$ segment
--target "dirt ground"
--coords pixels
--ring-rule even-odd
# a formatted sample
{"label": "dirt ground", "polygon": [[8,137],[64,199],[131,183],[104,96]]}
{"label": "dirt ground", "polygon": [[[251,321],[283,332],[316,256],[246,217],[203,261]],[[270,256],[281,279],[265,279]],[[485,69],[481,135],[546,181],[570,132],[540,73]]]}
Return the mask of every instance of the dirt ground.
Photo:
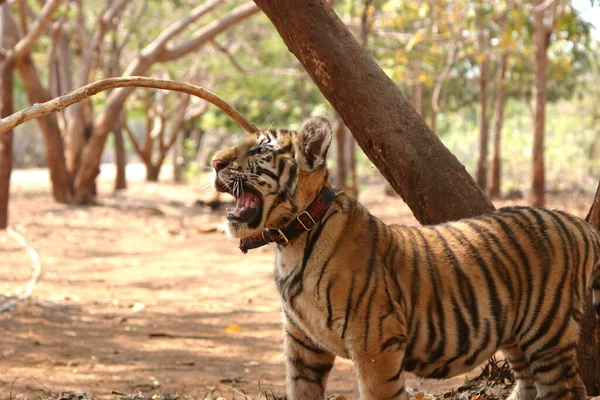
{"label": "dirt ground", "polygon": [[[39,178],[40,174],[17,173],[12,185],[11,224],[40,255],[43,271],[31,299],[0,315],[0,399],[26,399],[38,397],[44,390],[87,392],[102,398],[115,398],[112,392],[176,393],[199,399],[218,386],[217,392],[230,398],[234,392],[228,387],[243,388],[251,396],[261,388],[284,393],[284,375],[279,302],[272,276],[272,248],[264,247],[243,255],[237,248],[237,243],[226,238],[219,227],[224,219],[224,211],[213,212],[193,205],[198,198],[209,198],[210,192],[184,185],[132,183],[126,192],[116,195],[111,194],[112,181],[103,179],[100,185],[100,205],[92,207],[76,207],[56,204],[51,200],[47,181]],[[31,275],[30,257],[11,236],[0,232],[0,303],[23,289]],[[382,183],[376,183],[363,190],[362,200],[374,214],[391,223],[417,224],[409,210],[399,198],[385,197]],[[350,400],[358,398],[351,362],[339,358],[329,380],[328,393],[346,394]],[[550,206],[566,209],[579,216],[585,216],[593,196],[589,193],[550,197]],[[465,377],[440,382],[411,380],[406,384],[432,393],[459,386]]]}

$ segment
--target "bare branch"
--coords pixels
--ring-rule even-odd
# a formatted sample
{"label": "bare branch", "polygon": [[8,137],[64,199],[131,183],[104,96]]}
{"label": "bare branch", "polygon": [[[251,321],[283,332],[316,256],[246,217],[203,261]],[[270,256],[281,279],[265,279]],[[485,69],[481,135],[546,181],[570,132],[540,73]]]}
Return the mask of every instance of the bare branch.
{"label": "bare branch", "polygon": [[543,3],[533,7],[532,10],[535,12],[542,12],[547,8],[554,3],[555,4],[559,2],[555,0],[547,0]]}
{"label": "bare branch", "polygon": [[175,47],[166,46],[165,51],[157,55],[157,60],[162,62],[172,60],[180,57],[192,51],[202,44],[210,40],[217,35],[233,25],[255,13],[259,12],[260,8],[252,2],[249,2],[237,7],[222,17],[213,21],[198,31],[183,43]]}
{"label": "bare branch", "polygon": [[61,1],[62,0],[48,0],[44,5],[37,19],[36,19],[27,33],[16,45],[14,50],[16,58],[19,58],[29,51],[32,47],[37,39],[57,8]]}
{"label": "bare branch", "polygon": [[82,85],[86,84],[89,80],[90,73],[95,68],[102,50],[103,39],[107,32],[115,26],[115,17],[130,3],[125,0],[117,0],[105,9],[99,19],[99,28],[88,45],[85,53],[83,66],[80,71],[79,84]]}
{"label": "bare branch", "polygon": [[27,10],[26,3],[25,5],[26,0],[19,0],[18,3],[19,15],[22,33],[23,35],[27,35],[28,29],[27,22],[26,17],[27,19]]}
{"label": "bare branch", "polygon": [[178,135],[183,128],[185,121],[186,111],[190,102],[190,96],[184,96],[181,101],[178,105],[178,112],[173,119],[175,119],[174,123],[169,130],[169,134],[166,143],[161,139],[160,148],[161,146],[161,153],[166,154],[176,141]]}
{"label": "bare branch", "polygon": [[[137,24],[133,23],[129,25],[128,29],[124,35],[123,34],[123,39],[121,43],[116,45],[117,52],[120,54],[125,46],[128,42],[133,32],[134,27]],[[141,17],[145,11],[149,0],[143,0],[142,4],[137,12],[134,17],[132,21],[139,21]]]}
{"label": "bare branch", "polygon": [[228,115],[246,131],[250,133],[260,130],[222,98],[204,88],[190,84],[147,77],[129,77],[107,78],[87,85],[76,90],[44,103],[31,106],[0,120],[0,133],[3,133],[29,120],[47,115],[53,112],[59,111],[70,105],[92,96],[102,91],[119,87],[143,87],[175,91],[189,94],[203,99],[215,105]]}
{"label": "bare branch", "polygon": [[188,26],[199,18],[212,10],[217,6],[226,0],[209,0],[194,9],[184,18],[171,25],[165,30],[151,43],[142,50],[141,55],[143,57],[150,57],[156,54],[167,45],[168,41],[185,29]]}
{"label": "bare branch", "polygon": [[208,106],[206,102],[204,102],[193,108],[191,108],[187,110],[184,118],[185,122],[189,121],[198,117],[202,115],[208,108]]}
{"label": "bare branch", "polygon": [[238,62],[230,51],[225,47],[221,45],[214,39],[211,41],[214,47],[219,51],[225,54],[226,56],[230,61],[236,70],[237,70],[243,74],[247,74],[247,72]]}
{"label": "bare branch", "polygon": [[450,44],[450,48],[448,52],[446,63],[443,70],[438,78],[432,94],[431,103],[432,108],[436,113],[439,112],[439,105],[438,103],[439,97],[443,83],[447,78],[455,58],[457,48],[455,43]]}
{"label": "bare branch", "polygon": [[134,148],[134,149],[140,158],[144,159],[144,153],[141,148],[134,136],[127,122],[125,117],[123,117],[122,125],[130,140]]}

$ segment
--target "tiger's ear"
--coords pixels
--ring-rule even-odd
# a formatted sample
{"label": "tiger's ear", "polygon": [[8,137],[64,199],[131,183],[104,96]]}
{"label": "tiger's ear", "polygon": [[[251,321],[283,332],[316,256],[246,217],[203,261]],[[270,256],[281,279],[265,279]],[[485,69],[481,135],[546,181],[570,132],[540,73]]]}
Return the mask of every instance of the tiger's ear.
{"label": "tiger's ear", "polygon": [[295,135],[296,153],[296,160],[301,169],[305,171],[312,171],[324,164],[326,160],[327,152],[332,140],[332,132],[330,124],[328,120],[322,117],[314,117],[304,123],[300,131]]}

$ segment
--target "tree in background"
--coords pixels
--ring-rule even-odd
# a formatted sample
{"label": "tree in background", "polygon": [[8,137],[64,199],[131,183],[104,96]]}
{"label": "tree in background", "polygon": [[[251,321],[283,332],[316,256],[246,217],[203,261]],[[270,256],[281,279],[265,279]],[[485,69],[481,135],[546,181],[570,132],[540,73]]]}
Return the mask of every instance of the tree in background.
{"label": "tree in background", "polygon": [[559,0],[549,2],[544,0],[535,0],[535,6],[533,10],[534,20],[534,82],[532,96],[533,136],[532,167],[532,181],[530,201],[533,206],[541,207],[545,205],[545,180],[544,157],[545,115],[547,92],[547,55],[551,37],[559,20],[563,7]]}
{"label": "tree in background", "polygon": [[[208,44],[215,37],[232,26],[259,11],[253,3],[244,3],[199,29],[191,36],[177,45],[173,45],[173,41],[179,38],[186,28],[226,0],[209,0],[191,11],[187,16],[172,24],[163,31],[132,60],[124,72],[124,76],[143,75],[154,63],[162,63],[174,60],[195,51]],[[120,114],[124,103],[133,88],[121,88],[112,92],[103,111],[95,120],[91,135],[82,152],[82,163],[75,176],[74,183],[74,201],[79,204],[91,203],[95,199],[94,188],[95,180],[98,174],[103,148],[114,121]]]}
{"label": "tree in background", "polygon": [[[46,27],[53,13],[59,5],[59,0],[49,0],[43,7],[32,25],[27,27],[24,8],[20,7],[21,20],[24,36],[19,36],[15,23],[10,14],[8,4],[4,2],[0,4],[0,117],[6,117],[14,112],[13,82],[15,69],[22,59],[28,57],[30,51],[42,32]],[[13,133],[11,129],[9,132],[0,135],[0,229],[6,229],[8,225],[8,208],[9,194],[13,157]]]}

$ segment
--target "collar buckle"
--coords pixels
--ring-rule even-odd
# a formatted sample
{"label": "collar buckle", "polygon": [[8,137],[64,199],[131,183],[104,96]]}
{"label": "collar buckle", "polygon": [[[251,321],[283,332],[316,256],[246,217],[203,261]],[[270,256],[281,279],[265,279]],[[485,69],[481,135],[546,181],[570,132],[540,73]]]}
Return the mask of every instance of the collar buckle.
{"label": "collar buckle", "polygon": [[285,244],[289,243],[289,239],[287,237],[282,231],[281,229],[277,228],[268,228],[263,230],[262,234],[261,234],[263,239],[267,242],[274,242],[280,244]]}
{"label": "collar buckle", "polygon": [[[305,210],[297,216],[297,218],[299,222],[306,231],[311,231],[316,226],[316,222],[309,212]],[[306,218],[303,222],[303,217],[307,217]]]}

